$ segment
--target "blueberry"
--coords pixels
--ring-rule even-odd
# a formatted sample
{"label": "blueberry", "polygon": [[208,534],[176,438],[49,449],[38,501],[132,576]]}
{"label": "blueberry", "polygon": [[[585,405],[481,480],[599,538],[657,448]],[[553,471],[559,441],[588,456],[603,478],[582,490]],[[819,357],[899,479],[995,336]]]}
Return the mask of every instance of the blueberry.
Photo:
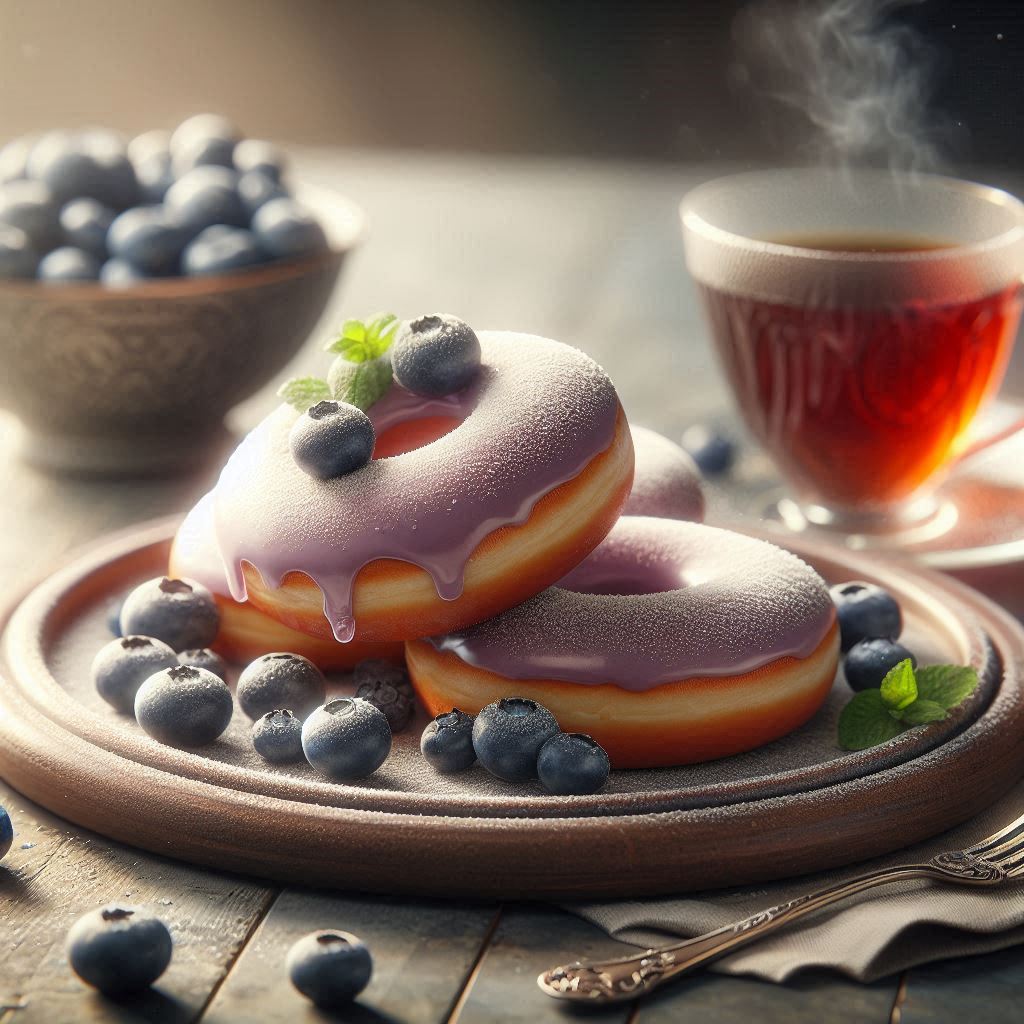
{"label": "blueberry", "polygon": [[324,702],[326,694],[326,681],[320,669],[308,659],[294,653],[278,652],[264,655],[251,662],[239,676],[236,692],[241,709],[253,720],[275,709],[288,708],[302,719]]}
{"label": "blueberry", "polygon": [[107,239],[107,245],[111,256],[126,261],[147,275],[160,275],[177,273],[181,253],[189,238],[189,232],[171,219],[163,206],[134,207],[119,215],[110,227]]}
{"label": "blueberry", "polygon": [[205,669],[223,680],[227,681],[227,666],[224,659],[218,654],[208,648],[199,648],[197,649],[190,649],[180,652],[177,656],[178,663],[182,665]]}
{"label": "blueberry", "polygon": [[83,981],[104,993],[113,995],[142,991],[163,974],[171,960],[173,944],[170,932],[163,922],[142,908],[110,903],[79,918],[68,933],[65,949],[70,966]]}
{"label": "blueberry", "polygon": [[170,155],[168,151],[155,151],[135,162],[136,176],[139,184],[141,200],[145,204],[155,204],[162,203],[175,178]]}
{"label": "blueberry", "polygon": [[421,317],[415,320],[403,322],[397,330],[391,352],[395,379],[406,388],[416,394],[426,396],[442,396],[462,390],[471,382],[478,372],[480,361],[480,343],[475,333],[465,322],[451,315],[442,314]]}
{"label": "blueberry", "polygon": [[224,732],[231,720],[233,709],[231,693],[226,683],[211,672],[189,666],[178,665],[150,676],[137,691],[134,705],[136,718],[146,733],[163,743],[181,747],[200,747],[212,743]]}
{"label": "blueberry", "polygon": [[319,479],[332,479],[358,470],[370,462],[375,441],[374,428],[368,416],[357,407],[341,402],[324,400],[311,407],[296,420],[291,429],[289,439],[292,456],[301,469],[308,474]]}
{"label": "blueberry", "polygon": [[362,941],[350,933],[330,930],[314,932],[297,941],[290,949],[286,963],[289,977],[295,988],[319,1007],[327,1009],[341,1006],[352,1001],[367,985],[372,973],[372,959],[368,949]]}
{"label": "blueberry", "polygon": [[22,179],[27,176],[27,165],[29,156],[37,140],[29,135],[11,140],[0,149],[0,184]]}
{"label": "blueberry", "polygon": [[144,681],[156,673],[178,665],[178,659],[175,653],[168,645],[157,639],[141,635],[128,635],[105,644],[94,657],[91,668],[91,677],[94,685],[102,698],[119,712],[129,714],[133,713],[136,694]]}
{"label": "blueberry", "polygon": [[327,238],[319,222],[303,207],[292,198],[277,198],[266,202],[254,213],[251,226],[262,248],[276,258],[292,258],[315,254],[327,248]]}
{"label": "blueberry", "polygon": [[75,198],[86,197],[95,199],[107,206],[119,210],[132,206],[140,197],[134,170],[124,146],[117,137],[107,132],[90,132],[66,137],[63,145],[55,144],[47,150],[44,156],[37,146],[29,163],[32,176],[49,187],[59,203],[63,204]]}
{"label": "blueberry", "polygon": [[303,759],[302,736],[302,721],[289,710],[278,709],[269,712],[257,719],[252,728],[252,740],[255,751],[265,760],[276,763],[292,762]]}
{"label": "blueberry", "polygon": [[239,138],[239,132],[230,120],[221,115],[207,113],[194,115],[182,122],[174,131],[169,140],[169,147],[172,153],[187,149],[200,140],[213,138],[237,142]]}
{"label": "blueberry", "polygon": [[902,617],[898,603],[887,591],[875,585],[857,580],[832,586],[830,591],[837,613],[840,629],[842,650],[847,651],[855,644],[864,639],[882,638],[896,640],[902,631]]}
{"label": "blueberry", "polygon": [[38,252],[46,252],[63,241],[59,221],[59,205],[46,185],[36,181],[25,180],[12,182],[0,187],[0,223],[19,229],[27,235],[30,247]]}
{"label": "blueberry", "polygon": [[272,199],[288,198],[288,193],[279,182],[260,171],[254,170],[242,174],[238,182],[238,193],[250,216],[254,216],[257,210]]}
{"label": "blueberry", "polygon": [[525,781],[537,776],[537,757],[540,749],[548,739],[559,732],[558,724],[551,712],[531,699],[515,697],[500,700],[483,708],[475,719],[472,735],[473,746],[478,760],[491,774],[510,782]]}
{"label": "blueberry", "polygon": [[859,640],[847,653],[844,660],[844,675],[851,689],[858,691],[880,687],[887,673],[903,660],[910,659],[916,669],[917,659],[908,649],[899,643],[885,638]]}
{"label": "blueberry", "polygon": [[306,758],[313,767],[328,777],[341,780],[357,779],[369,775],[383,764],[391,750],[392,734],[386,718],[382,712],[367,701],[356,698],[341,698],[332,700],[312,713],[302,727],[302,747]]}
{"label": "blueberry", "polygon": [[40,260],[37,270],[37,279],[48,284],[60,284],[93,281],[98,280],[101,266],[100,261],[92,254],[72,246],[64,246],[51,251]]}
{"label": "blueberry", "polygon": [[260,248],[253,234],[247,230],[216,225],[203,230],[185,249],[182,258],[182,269],[187,276],[210,276],[254,266],[266,261],[266,256]]}
{"label": "blueberry", "polygon": [[108,631],[115,637],[119,637],[123,636],[120,624],[120,617],[123,601],[116,601],[108,606],[106,617],[106,623]]}
{"label": "blueberry", "polygon": [[90,253],[101,260],[106,256],[106,238],[111,224],[116,216],[113,210],[94,199],[83,198],[70,201],[61,208],[59,216],[60,224],[68,243]]}
{"label": "blueberry", "polygon": [[100,281],[105,285],[113,288],[129,286],[149,280],[149,276],[126,260],[115,258],[106,261],[100,268]]}
{"label": "blueberry", "polygon": [[547,740],[541,748],[537,758],[537,774],[542,784],[551,793],[562,795],[595,793],[604,787],[610,772],[610,760],[604,749],[590,736],[580,733],[560,733]]}
{"label": "blueberry", "polygon": [[220,612],[210,592],[203,586],[193,581],[160,577],[145,582],[134,589],[125,600],[121,615],[121,626],[124,633],[156,637],[177,651],[207,647],[215,641],[220,621]]}
{"label": "blueberry", "polygon": [[127,153],[129,158],[137,168],[139,164],[155,154],[169,154],[170,133],[159,129],[147,131],[133,138],[127,145]]}
{"label": "blueberry", "polygon": [[253,139],[239,141],[233,152],[233,162],[236,169],[243,175],[249,172],[258,172],[278,183],[281,179],[285,164],[284,154],[277,146],[265,141]]}
{"label": "blueberry", "polygon": [[407,673],[404,668],[382,660],[370,659],[359,663],[353,672],[353,682],[356,687],[356,696],[368,701],[383,712],[393,733],[401,732],[409,723],[415,711],[415,696]]}
{"label": "blueberry", "polygon": [[220,166],[200,166],[180,177],[168,190],[165,197],[165,207],[170,218],[182,227],[193,237],[212,225],[245,226],[249,221],[248,213],[238,194],[236,172]]}
{"label": "blueberry", "polygon": [[438,715],[427,725],[421,737],[420,748],[425,759],[439,773],[447,774],[462,771],[472,766],[477,761],[472,738],[474,719],[457,708]]}
{"label": "blueberry", "polygon": [[13,842],[14,834],[13,825],[9,813],[4,807],[0,806],[0,859],[2,859],[9,851]]}
{"label": "blueberry", "polygon": [[690,455],[702,473],[711,476],[723,474],[731,468],[735,459],[736,451],[735,441],[723,433],[703,424],[695,424],[685,430],[682,436],[682,446]]}
{"label": "blueberry", "polygon": [[0,278],[11,279],[26,279],[35,277],[39,259],[38,254],[32,246],[30,238],[23,230],[0,223]]}
{"label": "blueberry", "polygon": [[183,177],[196,168],[206,166],[215,166],[234,169],[233,154],[236,145],[233,140],[213,136],[205,138],[196,138],[174,149],[171,156],[172,169],[175,177]]}

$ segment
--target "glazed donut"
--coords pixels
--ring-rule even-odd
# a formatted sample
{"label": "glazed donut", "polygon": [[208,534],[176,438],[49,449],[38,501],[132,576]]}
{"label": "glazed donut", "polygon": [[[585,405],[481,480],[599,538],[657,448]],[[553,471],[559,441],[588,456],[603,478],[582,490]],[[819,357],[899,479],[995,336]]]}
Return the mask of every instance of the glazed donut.
{"label": "glazed donut", "polygon": [[630,424],[635,454],[635,469],[633,485],[622,515],[662,517],[697,522],[703,522],[705,507],[701,474],[690,455],[681,447],[662,435],[647,428]]}
{"label": "glazed donut", "polygon": [[325,670],[348,670],[364,659],[380,659],[401,663],[404,659],[404,644],[399,641],[377,643],[358,641],[346,644],[298,632],[263,613],[249,603],[238,603],[227,594],[227,582],[213,534],[213,497],[211,493],[204,496],[190,512],[178,530],[171,547],[168,572],[173,577],[192,579],[206,586],[212,593],[221,611],[221,621],[214,648],[229,661],[243,665],[264,654],[285,650],[306,657]]}
{"label": "glazed donut", "polygon": [[[426,400],[396,385],[368,411],[378,437],[372,462],[340,479],[320,480],[301,471],[289,449],[289,432],[299,413],[281,405],[244,439],[223,470],[211,499],[216,563],[226,571],[228,593],[237,602],[248,601],[267,616],[297,632],[327,640],[394,641],[449,631],[489,617],[538,593],[579,563],[611,529],[629,493],[633,472],[632,438],[613,386],[598,365],[578,350],[543,338],[508,332],[480,332],[481,364],[475,380],[462,393]],[[174,545],[179,562],[192,563],[184,536]]]}
{"label": "glazed donut", "polygon": [[823,702],[834,680],[840,643],[833,606],[825,582],[799,558],[763,541],[699,524],[645,517],[622,517],[603,543],[557,586],[492,619],[461,631],[406,643],[407,664],[417,692],[432,715],[457,707],[471,714],[501,697],[519,696],[534,699],[552,710],[563,730],[588,733],[606,748],[615,768],[661,767],[715,759],[757,747],[789,732],[810,718]]}

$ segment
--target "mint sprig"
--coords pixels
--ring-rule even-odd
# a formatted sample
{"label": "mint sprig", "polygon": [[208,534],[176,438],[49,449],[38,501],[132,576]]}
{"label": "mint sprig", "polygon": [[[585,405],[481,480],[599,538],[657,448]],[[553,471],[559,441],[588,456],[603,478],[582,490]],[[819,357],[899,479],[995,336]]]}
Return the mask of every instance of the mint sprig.
{"label": "mint sprig", "polygon": [[363,321],[351,319],[344,322],[339,336],[325,346],[326,351],[339,355],[350,362],[356,363],[369,362],[382,356],[390,347],[399,321],[394,314],[382,313]]}
{"label": "mint sprig", "polygon": [[351,361],[339,355],[332,364],[328,373],[327,384],[334,399],[353,405],[365,411],[383,396],[390,389],[393,377],[390,356],[386,353],[369,361]]}
{"label": "mint sprig", "polygon": [[285,382],[276,393],[301,413],[321,401],[331,398],[331,392],[326,381],[311,376],[302,378],[292,378]]}
{"label": "mint sprig", "polygon": [[929,666],[915,671],[910,659],[904,659],[888,672],[879,688],[860,691],[846,705],[840,715],[838,726],[838,743],[846,750],[861,750],[883,743],[909,728],[946,719],[951,709],[959,705],[974,691],[978,684],[977,672],[973,667],[949,665]]}

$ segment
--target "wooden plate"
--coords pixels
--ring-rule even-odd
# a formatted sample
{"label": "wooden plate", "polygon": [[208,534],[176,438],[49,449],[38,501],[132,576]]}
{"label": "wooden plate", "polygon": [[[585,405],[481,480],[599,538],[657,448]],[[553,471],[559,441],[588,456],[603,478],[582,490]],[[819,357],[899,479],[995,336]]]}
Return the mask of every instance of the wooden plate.
{"label": "wooden plate", "polygon": [[[1024,767],[1023,630],[982,596],[938,574],[883,563],[794,537],[788,545],[832,581],[856,578],[879,581],[899,597],[906,620],[905,640],[922,660],[975,664],[983,681],[973,698],[948,721],[908,731],[882,747],[850,755],[835,746],[835,717],[850,693],[841,679],[814,720],[788,737],[748,754],[687,768],[614,773],[606,792],[590,797],[553,797],[537,785],[507,786],[477,768],[456,777],[440,777],[426,767],[417,749],[422,719],[398,737],[390,760],[372,778],[350,786],[323,781],[306,766],[270,767],[252,753],[246,720],[239,711],[223,739],[199,752],[182,751],[158,744],[101,702],[89,683],[89,663],[106,640],[105,612],[137,582],[163,572],[174,523],[164,522],[113,538],[84,554],[29,593],[4,617],[0,714],[0,773],[25,795],[74,822],[126,843],[198,863],[290,881],[354,889],[458,896],[598,897],[645,895],[751,883],[855,862],[923,839],[967,819],[1006,792]],[[343,693],[348,680],[339,676],[331,685]]]}

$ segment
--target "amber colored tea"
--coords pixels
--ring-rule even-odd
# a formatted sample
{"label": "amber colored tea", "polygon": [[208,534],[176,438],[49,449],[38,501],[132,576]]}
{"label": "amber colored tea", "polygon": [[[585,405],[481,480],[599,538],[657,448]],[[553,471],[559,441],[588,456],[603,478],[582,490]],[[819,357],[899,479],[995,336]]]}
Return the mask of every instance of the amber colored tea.
{"label": "amber colored tea", "polygon": [[[1021,309],[1021,287],[1016,283],[1000,291],[969,302],[910,302],[879,308],[805,307],[761,301],[700,285],[727,376],[751,430],[765,443],[787,477],[801,490],[835,507],[894,504],[906,499],[954,455],[983,399],[998,387],[1012,346]],[[787,244],[843,252],[915,252],[947,247],[937,240],[898,237],[826,236],[770,239]]]}

